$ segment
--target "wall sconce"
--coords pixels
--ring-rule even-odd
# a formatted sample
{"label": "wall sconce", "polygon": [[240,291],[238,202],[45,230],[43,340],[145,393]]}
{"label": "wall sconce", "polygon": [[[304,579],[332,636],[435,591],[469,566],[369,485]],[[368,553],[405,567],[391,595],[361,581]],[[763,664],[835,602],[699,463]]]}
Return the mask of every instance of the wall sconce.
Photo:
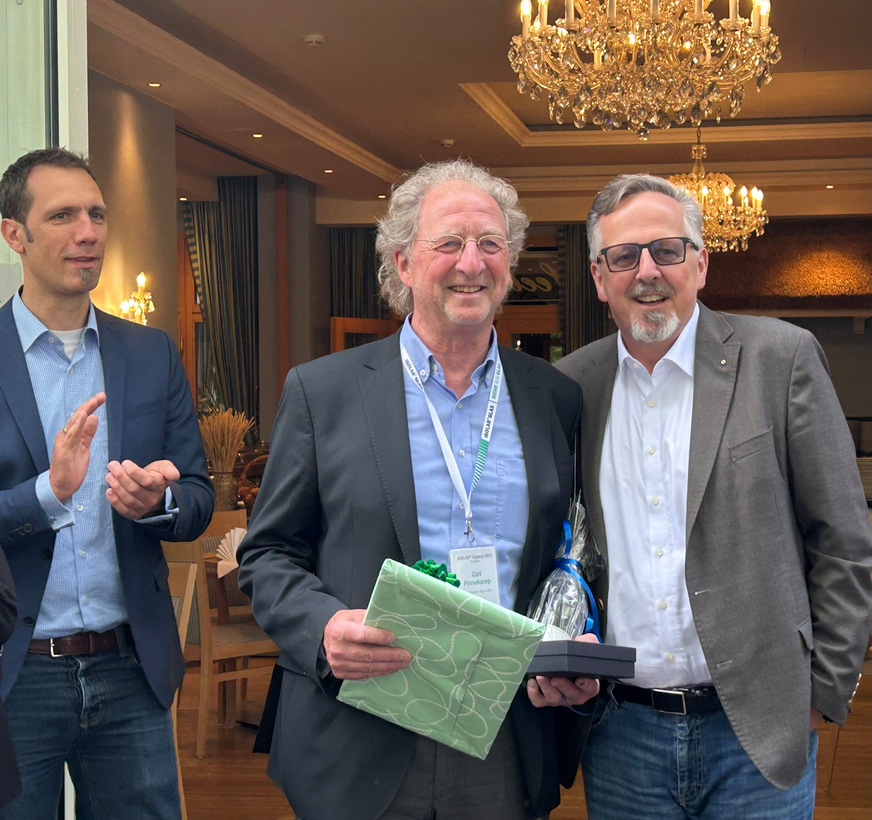
{"label": "wall sconce", "polygon": [[152,298],[151,293],[145,290],[146,276],[142,271],[136,278],[137,290],[131,293],[129,300],[126,300],[121,303],[121,314],[122,318],[147,326],[147,314],[153,312],[155,308]]}

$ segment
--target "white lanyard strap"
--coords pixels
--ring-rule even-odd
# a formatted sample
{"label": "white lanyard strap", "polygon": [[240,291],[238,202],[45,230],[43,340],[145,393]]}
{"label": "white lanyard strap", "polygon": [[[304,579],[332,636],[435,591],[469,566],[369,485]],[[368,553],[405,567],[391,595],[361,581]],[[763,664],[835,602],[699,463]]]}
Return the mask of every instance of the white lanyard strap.
{"label": "white lanyard strap", "polygon": [[467,540],[472,543],[475,539],[472,523],[471,495],[483,473],[489,446],[493,431],[502,380],[502,369],[498,350],[496,354],[494,374],[475,462],[472,482],[468,494],[465,489],[456,459],[447,438],[437,412],[428,395],[413,363],[405,347],[401,344],[402,361],[406,372],[423,393],[428,409],[453,486],[462,500],[462,506],[465,516]]}

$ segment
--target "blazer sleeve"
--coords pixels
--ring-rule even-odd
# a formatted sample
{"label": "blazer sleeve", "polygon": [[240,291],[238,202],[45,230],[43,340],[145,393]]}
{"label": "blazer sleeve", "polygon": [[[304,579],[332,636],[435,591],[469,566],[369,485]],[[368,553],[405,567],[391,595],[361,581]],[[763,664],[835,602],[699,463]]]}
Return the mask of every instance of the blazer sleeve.
{"label": "blazer sleeve", "polygon": [[872,600],[872,531],[856,465],[854,448],[844,420],[844,416],[828,374],[822,350],[810,334],[803,334],[797,347],[791,376],[787,426],[789,482],[792,488],[795,514],[804,540],[807,569],[807,583],[813,634],[812,661],[812,703],[828,718],[838,723],[844,723],[869,634]]}
{"label": "blazer sleeve", "polygon": [[318,549],[322,536],[322,506],[319,494],[315,433],[305,390],[298,372],[296,368],[288,374],[273,431],[269,457],[247,535],[238,549],[240,587],[251,599],[255,619],[286,655],[295,670],[321,683],[317,668],[319,652],[325,626],[334,613],[345,608],[345,604],[327,592],[322,581],[314,574],[318,567]]}

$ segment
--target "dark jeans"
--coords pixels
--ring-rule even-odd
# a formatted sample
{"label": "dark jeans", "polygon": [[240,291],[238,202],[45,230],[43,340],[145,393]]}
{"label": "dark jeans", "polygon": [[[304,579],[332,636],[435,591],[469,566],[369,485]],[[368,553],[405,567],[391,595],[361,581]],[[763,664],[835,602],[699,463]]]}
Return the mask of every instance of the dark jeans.
{"label": "dark jeans", "polygon": [[87,656],[67,656],[59,658],[29,653],[6,701],[7,716],[18,759],[23,789],[22,794],[0,811],[0,820],[56,820],[65,761],[76,789],[76,820],[179,820],[180,806],[171,716],[156,699],[132,650],[121,649]]}

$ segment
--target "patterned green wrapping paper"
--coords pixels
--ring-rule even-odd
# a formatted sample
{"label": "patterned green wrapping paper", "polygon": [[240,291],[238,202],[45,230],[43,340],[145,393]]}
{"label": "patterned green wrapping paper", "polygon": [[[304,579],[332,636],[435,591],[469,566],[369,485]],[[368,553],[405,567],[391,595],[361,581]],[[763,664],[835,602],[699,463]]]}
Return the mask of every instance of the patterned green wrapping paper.
{"label": "patterned green wrapping paper", "polygon": [[478,758],[485,759],[543,635],[544,625],[392,560],[385,560],[374,588],[364,623],[389,630],[397,635],[396,645],[409,650],[413,658],[407,668],[387,676],[343,682],[337,699]]}

